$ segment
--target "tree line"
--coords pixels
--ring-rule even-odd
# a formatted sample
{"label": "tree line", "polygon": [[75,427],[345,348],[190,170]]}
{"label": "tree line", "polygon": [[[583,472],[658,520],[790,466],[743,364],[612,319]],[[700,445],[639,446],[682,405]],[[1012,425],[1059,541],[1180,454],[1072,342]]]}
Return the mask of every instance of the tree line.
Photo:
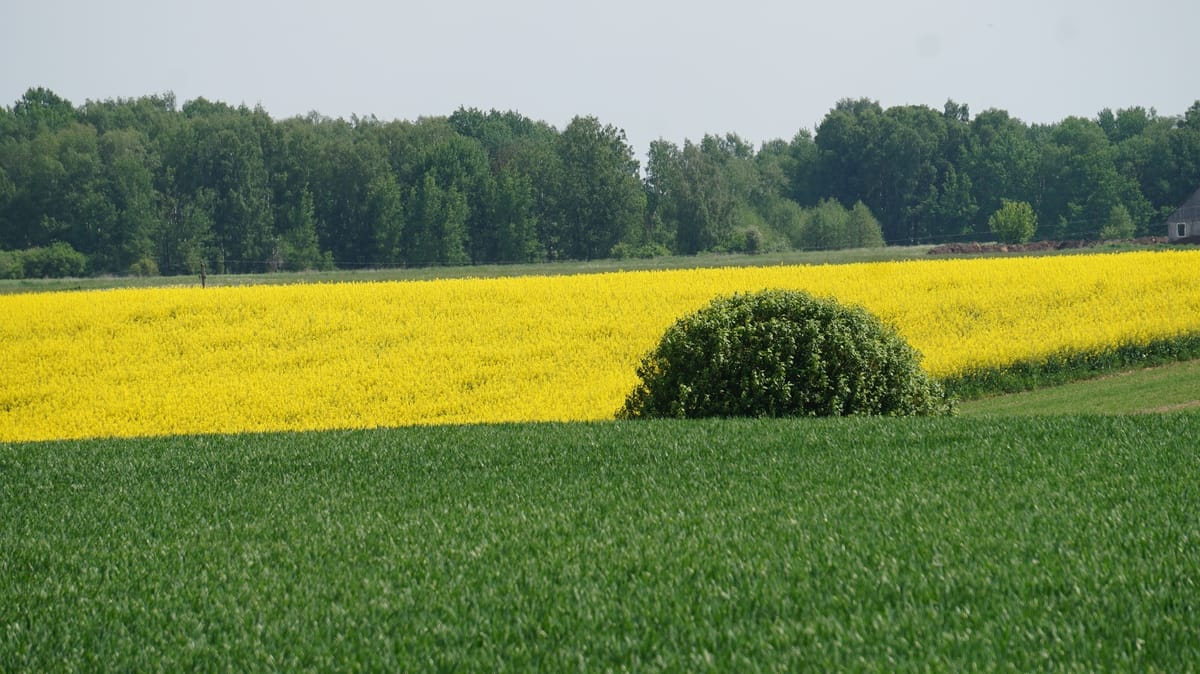
{"label": "tree line", "polygon": [[45,88],[31,88],[11,106],[0,109],[0,277],[95,273],[163,274],[496,263],[733,251],[834,248],[992,238],[987,222],[1005,201],[1027,202],[1037,214],[1037,238],[1092,238],[1104,235],[1156,234],[1166,216],[1200,185],[1200,100],[1178,118],[1136,107],[1045,125],[1028,125],[995,108],[971,117],[966,105],[882,107],[872,99],[840,100],[814,131],[753,145],[736,134],[650,143],[644,169],[621,129],[589,116],[577,116],[561,130],[517,113],[461,108],[448,115],[389,121],[354,116],[347,120],[311,114],[276,121],[263,110],[197,98],[179,105],[171,94],[73,104]]}

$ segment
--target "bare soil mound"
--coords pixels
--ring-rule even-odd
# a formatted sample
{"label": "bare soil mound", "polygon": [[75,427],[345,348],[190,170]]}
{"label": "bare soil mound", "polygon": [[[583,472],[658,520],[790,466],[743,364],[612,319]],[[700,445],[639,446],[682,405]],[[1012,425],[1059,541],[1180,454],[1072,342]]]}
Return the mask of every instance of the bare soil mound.
{"label": "bare soil mound", "polygon": [[[1137,245],[1152,245],[1169,243],[1167,237],[1142,237],[1134,239],[1114,240],[1058,240],[1034,241],[1022,244],[1011,244],[968,242],[943,244],[930,249],[927,254],[934,255],[1017,253],[1037,252],[1089,248],[1107,244],[1122,243]],[[1192,239],[1181,239],[1178,243],[1200,243],[1200,237],[1192,237]]]}

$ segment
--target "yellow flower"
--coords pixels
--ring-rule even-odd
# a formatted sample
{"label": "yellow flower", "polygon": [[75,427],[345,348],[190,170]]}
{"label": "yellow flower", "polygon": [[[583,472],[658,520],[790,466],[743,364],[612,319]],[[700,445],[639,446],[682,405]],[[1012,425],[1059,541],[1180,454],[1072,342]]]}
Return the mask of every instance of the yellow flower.
{"label": "yellow flower", "polygon": [[797,288],[864,306],[896,327],[924,356],[924,367],[936,377],[1065,352],[1093,351],[1200,332],[1200,259],[1200,251],[1043,257],[631,272],[591,275],[407,282],[132,290],[0,296],[0,441],[513,421],[609,419],[636,382],[635,365],[673,321],[721,295],[772,287]]}

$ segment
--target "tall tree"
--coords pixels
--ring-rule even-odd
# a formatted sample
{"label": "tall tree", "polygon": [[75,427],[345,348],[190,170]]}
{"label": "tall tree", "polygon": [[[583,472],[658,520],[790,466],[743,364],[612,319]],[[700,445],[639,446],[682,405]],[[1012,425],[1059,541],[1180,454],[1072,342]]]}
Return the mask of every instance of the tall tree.
{"label": "tall tree", "polygon": [[494,229],[495,250],[493,260],[500,262],[527,262],[536,261],[542,252],[537,237],[537,221],[534,212],[534,202],[532,181],[528,176],[514,169],[504,168],[497,174],[495,197],[491,212],[491,224]]}
{"label": "tall tree", "polygon": [[575,117],[558,139],[557,151],[562,167],[556,206],[557,237],[562,250],[553,251],[552,257],[591,259],[606,257],[615,245],[635,230],[643,216],[645,201],[638,174],[639,164],[622,130],[610,125],[602,125],[595,117]]}
{"label": "tall tree", "polygon": [[[318,134],[316,159],[311,183],[318,234],[322,249],[330,251],[337,265],[347,268],[355,268],[402,261],[403,252],[395,243],[394,231],[403,228],[403,205],[404,191],[386,159],[385,149],[374,134],[365,133],[342,120],[323,120],[315,127]],[[390,232],[381,236],[380,229]]]}
{"label": "tall tree", "polygon": [[829,112],[818,126],[814,142],[818,150],[817,169],[818,194],[846,204],[861,200],[883,219],[885,235],[890,242],[900,237],[898,214],[879,208],[885,201],[884,189],[885,153],[880,141],[885,137],[885,121],[882,108],[878,102],[867,99],[843,99]]}
{"label": "tall tree", "polygon": [[425,175],[420,183],[411,189],[408,227],[406,232],[408,257],[409,263],[420,266],[464,264],[469,261],[466,249],[468,207],[465,197],[455,187],[443,188],[432,171]]}
{"label": "tall tree", "polygon": [[647,177],[649,192],[657,217],[673,232],[677,253],[692,254],[712,249],[722,243],[729,241],[733,233],[738,202],[721,162],[723,151],[712,136],[706,150],[703,142],[699,145],[686,140],[682,149],[666,141],[656,141],[652,145]]}
{"label": "tall tree", "polygon": [[14,105],[12,111],[16,130],[27,139],[32,138],[40,134],[56,132],[80,120],[77,111],[70,102],[46,88],[38,87],[28,89]]}
{"label": "tall tree", "polygon": [[499,258],[499,236],[493,221],[496,198],[496,184],[490,168],[487,154],[480,141],[458,134],[454,134],[431,146],[424,148],[422,164],[425,176],[433,176],[441,190],[451,190],[465,199],[467,208],[465,223],[466,228],[464,244],[470,261],[477,263],[496,262]]}
{"label": "tall tree", "polygon": [[885,245],[881,225],[863,202],[857,201],[849,211],[845,226],[846,233],[844,244],[850,248],[858,248],[881,247]]}
{"label": "tall tree", "polygon": [[1131,181],[1117,172],[1112,147],[1099,123],[1078,117],[1071,117],[1049,129],[1047,141],[1043,148],[1041,173],[1043,192],[1037,215],[1042,227],[1053,227],[1042,234],[1060,238],[1094,238],[1107,221],[1114,206],[1120,205],[1125,197],[1130,195],[1134,187]]}
{"label": "tall tree", "polygon": [[1165,216],[1184,202],[1200,184],[1200,99],[1190,107],[1172,130],[1168,137],[1169,150],[1172,163],[1176,168],[1159,213]]}
{"label": "tall tree", "polygon": [[[971,181],[972,193],[980,215],[985,217],[999,210],[1004,199],[1033,203],[1037,202],[1035,189],[1039,158],[1038,149],[1032,138],[1028,127],[1002,110],[992,109],[979,114],[971,121],[967,153],[965,161]],[[985,219],[981,223],[977,217],[975,236],[986,237],[989,233]]]}
{"label": "tall tree", "polygon": [[294,117],[277,124],[277,142],[268,167],[270,178],[274,232],[271,265],[293,270],[326,268],[332,264],[332,256],[322,244],[319,234],[316,200],[313,187],[317,179],[316,169],[321,150],[318,126],[328,121],[313,114],[307,117]]}
{"label": "tall tree", "polygon": [[272,125],[270,118],[260,109],[252,111],[244,107],[235,109],[198,99],[185,105],[183,111],[186,121],[167,142],[164,163],[173,170],[178,189],[187,194],[196,194],[200,189],[208,190],[213,196],[211,216],[215,257],[213,268],[218,271],[264,271],[272,248],[273,221],[269,175],[264,151]]}
{"label": "tall tree", "polygon": [[[310,189],[306,186],[301,189],[298,202],[288,202],[286,211],[276,221],[280,228],[275,240],[275,248],[272,258],[272,263],[289,271],[300,271],[310,269],[328,269],[333,267],[332,255],[322,251],[317,230],[314,198]],[[387,237],[391,232],[382,227],[379,236]],[[390,243],[390,239],[385,239],[381,246],[385,247]]]}
{"label": "tall tree", "polygon": [[154,174],[158,169],[159,159],[148,139],[139,131],[132,129],[112,129],[99,137],[99,149],[103,164],[103,188],[108,201],[117,212],[106,230],[99,232],[92,258],[93,267],[98,270],[121,273],[127,272],[136,263],[144,270],[156,267],[154,239],[159,235],[159,196],[154,184]]}
{"label": "tall tree", "polygon": [[11,184],[0,231],[0,249],[20,249],[48,244],[60,234],[47,228],[47,219],[52,220],[57,209],[63,205],[60,197],[65,178],[65,170],[58,156],[58,143],[55,135],[44,133],[29,139],[0,143],[0,166],[5,172]]}
{"label": "tall tree", "polygon": [[214,224],[212,218],[216,197],[212,189],[206,188],[185,192],[178,187],[173,175],[175,169],[168,169],[166,180],[171,187],[162,195],[160,222],[156,244],[156,257],[161,274],[196,274],[203,270],[214,271],[211,262],[214,258]]}
{"label": "tall tree", "polygon": [[644,186],[646,194],[646,205],[642,231],[638,239],[640,244],[660,244],[674,251],[678,249],[676,239],[678,229],[677,192],[680,178],[678,174],[681,168],[678,146],[670,141],[659,139],[651,142],[648,149]]}

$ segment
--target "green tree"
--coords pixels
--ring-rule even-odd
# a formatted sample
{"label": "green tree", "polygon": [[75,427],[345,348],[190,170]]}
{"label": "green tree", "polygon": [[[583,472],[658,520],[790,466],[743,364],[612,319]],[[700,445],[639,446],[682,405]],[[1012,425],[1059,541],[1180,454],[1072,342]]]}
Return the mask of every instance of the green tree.
{"label": "green tree", "polygon": [[1106,108],[1100,112],[1096,121],[1112,143],[1119,143],[1142,134],[1154,123],[1157,115],[1153,110],[1148,112],[1145,108],[1138,106],[1119,110],[1114,114],[1110,109]]}
{"label": "green tree", "polygon": [[1038,213],[1039,221],[1046,224],[1057,223],[1052,233],[1056,238],[1094,238],[1107,220],[1113,207],[1137,196],[1134,182],[1117,172],[1114,149],[1098,123],[1078,117],[1070,117],[1062,122],[1049,128],[1043,145],[1041,175],[1043,187]]}
{"label": "green tree", "polygon": [[[307,187],[301,189],[299,203],[290,203],[281,220],[276,220],[280,225],[280,233],[277,237],[275,250],[272,256],[273,264],[289,271],[299,271],[311,269],[332,269],[332,255],[322,252],[318,238],[314,200],[312,193]],[[389,230],[385,227],[381,227],[380,235],[385,235]]]}
{"label": "green tree", "polygon": [[681,253],[692,254],[716,248],[729,240],[734,232],[736,210],[739,204],[728,176],[723,170],[716,144],[710,142],[705,152],[703,140],[699,146],[686,140],[679,157],[680,165],[677,174],[679,181],[675,191],[676,237]]}
{"label": "green tree", "polygon": [[115,216],[104,231],[98,232],[92,253],[92,263],[95,270],[123,273],[136,264],[143,270],[148,269],[155,258],[155,242],[161,223],[159,216],[159,194],[154,185],[154,174],[159,168],[159,158],[149,140],[141,132],[134,129],[114,129],[104,133],[99,139],[99,149],[103,165],[103,189],[108,201],[115,210]]}
{"label": "green tree", "polygon": [[1180,171],[1170,152],[1170,137],[1174,130],[1175,120],[1171,118],[1160,118],[1152,116],[1136,135],[1130,136],[1116,143],[1114,161],[1118,173],[1129,182],[1130,189],[1126,190],[1122,203],[1127,209],[1134,226],[1136,233],[1147,233],[1150,227],[1161,223],[1168,213],[1163,206],[1171,201],[1168,194]]}
{"label": "green tree", "polygon": [[62,182],[63,168],[55,156],[57,152],[53,149],[50,136],[46,134],[36,139],[5,142],[0,143],[0,169],[4,170],[10,187],[6,188],[7,196],[0,229],[0,249],[21,249],[49,243],[49,239],[38,225],[43,215],[55,206],[54,187]]}
{"label": "green tree", "polygon": [[677,321],[636,369],[640,382],[617,415],[627,418],[661,417],[766,416],[914,415],[950,411],[938,383],[921,369],[919,354],[892,329],[862,309],[844,306],[831,299],[819,299],[800,291],[770,290],[719,298],[698,311]]}
{"label": "green tree", "polygon": [[1162,200],[1156,204],[1163,219],[1189,197],[1200,183],[1200,100],[1190,107],[1182,118],[1176,121],[1167,138],[1171,169],[1163,179]]}
{"label": "green tree", "polygon": [[891,243],[906,243],[958,234],[965,228],[963,217],[972,213],[969,183],[961,171],[951,172],[956,163],[961,161],[967,136],[966,112],[957,107],[948,115],[924,106],[900,106],[883,110],[876,101],[862,100],[841,100],[819,125],[815,141],[818,149],[818,178],[822,193],[846,204],[862,200],[882,221],[886,240]]}
{"label": "green tree", "polygon": [[680,174],[682,167],[679,146],[669,141],[659,139],[651,142],[648,150],[646,171],[643,183],[646,195],[646,213],[641,240],[645,242],[660,243],[673,250],[677,250],[676,235],[678,228],[678,193],[682,178]]}
{"label": "green tree", "polygon": [[885,136],[880,142],[887,168],[878,170],[884,176],[883,197],[880,204],[871,206],[872,210],[881,214],[885,222],[895,222],[892,241],[909,243],[940,238],[960,233],[963,227],[957,207],[964,198],[963,186],[953,175],[948,182],[944,174],[951,169],[946,153],[949,137],[946,116],[927,106],[897,106],[885,111]]}
{"label": "green tree", "polygon": [[210,271],[264,271],[272,249],[274,229],[267,150],[273,145],[274,124],[262,109],[236,108],[197,99],[183,106],[185,120],[166,142],[163,165],[173,171],[176,189],[186,194],[194,194],[203,189],[212,194],[211,213],[215,259]]}
{"label": "green tree", "polygon": [[0,165],[11,184],[4,213],[0,217],[5,226],[0,232],[0,248],[18,249],[43,248],[57,241],[69,243],[74,250],[90,254],[99,249],[106,237],[118,230],[119,209],[112,202],[99,140],[94,128],[77,122],[72,122],[54,131],[45,128],[31,138],[0,143]]}
{"label": "green tree", "polygon": [[374,237],[373,259],[386,264],[397,264],[404,261],[404,251],[400,244],[406,224],[405,219],[402,188],[391,173],[385,170],[381,170],[371,178],[366,188],[366,199],[363,205],[363,217]]}
{"label": "green tree", "polygon": [[922,223],[920,228],[935,239],[956,239],[971,233],[974,228],[974,219],[978,210],[972,191],[972,181],[966,173],[959,173],[953,165],[947,165],[941,173],[940,184],[928,186],[926,197],[911,208],[909,216]]}
{"label": "green tree", "polygon": [[881,226],[868,207],[861,201],[857,201],[850,210],[845,225],[846,234],[845,243],[847,247],[856,248],[883,247],[885,243]]}
{"label": "green tree", "polygon": [[818,148],[811,133],[806,130],[800,130],[790,141],[787,148],[787,159],[782,168],[788,180],[787,189],[783,195],[803,206],[815,205],[821,195],[818,192],[817,173],[819,169],[818,158]]}
{"label": "green tree", "polygon": [[562,167],[555,203],[557,213],[554,222],[558,228],[557,237],[563,258],[590,259],[607,257],[616,244],[633,234],[643,218],[646,198],[638,175],[639,165],[622,131],[610,125],[602,125],[595,117],[575,117],[559,137],[557,151]]}
{"label": "green tree", "polygon": [[312,192],[319,244],[323,252],[328,251],[340,267],[359,268],[378,264],[403,262],[406,253],[397,242],[405,225],[404,201],[407,189],[397,178],[387,159],[387,151],[378,134],[341,120],[318,120],[313,127],[315,138],[311,141],[315,149],[309,188]]}
{"label": "green tree", "polygon": [[24,277],[24,272],[23,255],[21,251],[10,251],[0,250],[0,279],[20,279]]}
{"label": "green tree", "polygon": [[[682,148],[663,140],[652,142],[647,167],[646,188],[651,226],[665,233],[650,240],[655,243],[674,242],[676,253],[691,254],[711,250],[741,250],[760,247],[769,216],[779,216],[776,201],[787,180],[776,160],[759,165],[752,148],[736,135],[730,134],[724,137],[706,135],[698,145],[686,140]],[[767,167],[769,178],[764,178],[762,165]]]}
{"label": "green tree", "polygon": [[420,266],[437,265],[460,265],[469,262],[466,246],[468,207],[465,197],[454,187],[443,189],[434,175],[430,172],[412,189],[406,238],[407,260],[412,264]]}
{"label": "green tree", "polygon": [[806,221],[807,215],[805,210],[796,202],[786,198],[779,198],[772,201],[763,208],[762,216],[773,232],[784,240],[789,248],[799,249],[806,247],[805,234]]}
{"label": "green tree", "polygon": [[989,228],[999,241],[1005,243],[1023,243],[1031,239],[1037,227],[1037,217],[1031,205],[1025,202],[1002,200],[1000,209],[991,215],[988,221]]}
{"label": "green tree", "polygon": [[9,108],[4,106],[0,106],[0,140],[6,139],[15,140],[18,136],[18,121]]}
{"label": "green tree", "polygon": [[288,269],[319,269],[332,263],[332,254],[326,255],[320,238],[314,185],[318,185],[316,166],[320,156],[320,134],[317,127],[321,120],[315,115],[284,120],[276,124],[277,140],[268,168],[272,199],[271,203],[274,232],[272,263]]}
{"label": "green tree", "polygon": [[818,126],[814,140],[818,153],[817,178],[818,184],[817,193],[824,197],[847,203],[861,200],[873,207],[882,201],[883,176],[878,173],[882,165],[882,152],[878,142],[882,135],[883,111],[879,103],[868,99],[842,99],[830,110]]}
{"label": "green tree", "polygon": [[837,200],[827,199],[821,201],[818,205],[806,211],[806,219],[803,240],[803,248],[811,250],[830,250],[846,248],[846,225],[850,214]]}
{"label": "green tree", "polygon": [[472,263],[496,262],[499,258],[499,232],[493,221],[496,203],[496,186],[486,151],[480,142],[472,138],[455,133],[424,149],[422,164],[424,176],[433,176],[441,190],[455,192],[465,200],[467,209],[463,244]]}
{"label": "green tree", "polygon": [[180,115],[176,105],[176,99],[173,93],[168,92],[163,94],[144,96],[134,99],[109,99],[101,101],[86,101],[78,110],[78,115],[81,121],[93,127],[102,135],[112,131],[138,131],[149,141],[150,148],[155,148],[160,140],[178,123]]}
{"label": "green tree", "polygon": [[[215,257],[215,251],[212,215],[216,197],[210,188],[201,188],[195,192],[185,193],[174,187],[163,196],[161,222],[156,241],[156,258],[162,274],[198,274],[202,267],[208,271],[216,271],[211,262]],[[172,172],[168,171],[168,184],[174,185]]]}
{"label": "green tree", "polygon": [[559,135],[554,128],[539,122],[531,132],[515,141],[506,151],[499,167],[529,178],[529,207],[537,242],[536,259],[553,259],[562,255],[564,226],[561,221],[562,213],[559,185],[563,182],[563,161],[558,149]]}
{"label": "green tree", "polygon": [[503,262],[532,262],[539,258],[541,249],[537,237],[537,221],[534,212],[534,202],[532,180],[526,175],[514,169],[504,168],[497,172],[495,198],[491,213],[491,220],[494,231],[495,248],[493,260]]}
{"label": "green tree", "polygon": [[479,142],[486,152],[495,171],[508,166],[515,156],[529,139],[542,135],[545,131],[544,124],[536,122],[514,111],[501,112],[493,109],[486,113],[477,109],[461,107],[447,119],[449,124],[458,134]]}
{"label": "green tree", "polygon": [[[1002,110],[991,109],[979,114],[971,122],[965,163],[970,177],[973,200],[977,207],[977,213],[993,213],[1001,208],[1001,200],[1007,198],[1033,203],[1035,199],[1035,188],[1039,157],[1038,148],[1032,138],[1028,127]],[[976,223],[975,231],[979,235],[987,235],[986,221]]]}
{"label": "green tree", "polygon": [[83,253],[76,250],[69,244],[64,242],[56,242],[48,246],[31,248],[22,252],[23,274],[24,278],[45,278],[78,277],[83,275],[87,268],[87,258]]}
{"label": "green tree", "polygon": [[43,134],[56,132],[78,121],[78,113],[71,103],[48,89],[41,87],[28,89],[14,105],[12,111],[16,129],[27,139]]}
{"label": "green tree", "polygon": [[1112,239],[1124,239],[1133,237],[1136,228],[1128,210],[1122,203],[1112,206],[1109,217],[1100,230],[1100,238],[1105,240]]}
{"label": "green tree", "polygon": [[[0,159],[0,232],[8,231],[10,226],[6,220],[9,207],[16,195],[17,190],[15,185],[9,177],[7,170],[4,167],[2,159]],[[5,236],[0,233],[0,250],[4,247]]]}

